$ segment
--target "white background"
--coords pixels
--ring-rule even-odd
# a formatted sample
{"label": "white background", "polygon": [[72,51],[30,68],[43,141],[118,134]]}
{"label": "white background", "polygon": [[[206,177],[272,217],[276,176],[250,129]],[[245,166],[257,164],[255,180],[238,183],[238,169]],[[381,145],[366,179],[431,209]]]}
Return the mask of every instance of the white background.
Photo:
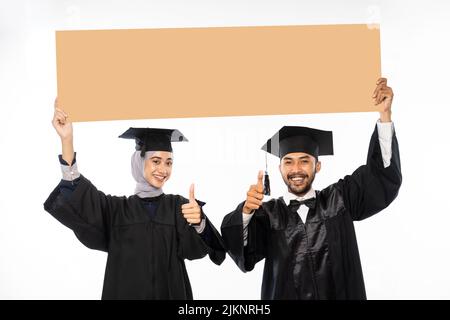
{"label": "white background", "polygon": [[[448,101],[450,6],[449,1],[290,1],[274,0],[192,1],[170,0],[122,1],[0,0],[0,299],[100,299],[107,254],[85,248],[70,231],[43,210],[43,202],[61,178],[57,157],[61,145],[51,123],[54,98],[56,94],[55,30],[131,28],[318,24],[381,23],[382,72],[394,90],[393,117],[400,146],[404,181],[398,197],[393,204],[381,213],[356,225],[368,299],[450,299],[450,211],[448,187],[449,176]],[[106,193],[117,195],[132,194],[134,185],[130,172],[130,157],[134,147],[133,142],[116,138],[130,126],[179,128],[191,142],[174,144],[175,160],[173,176],[165,187],[165,192],[187,196],[190,183],[196,183],[196,197],[207,202],[205,211],[218,229],[223,217],[244,199],[248,185],[255,182],[257,171],[264,168],[264,153],[258,149],[282,125],[304,125],[334,131],[335,156],[322,158],[323,165],[314,186],[321,189],[354,170],[365,161],[369,139],[378,117],[376,113],[335,114],[95,122],[74,124],[75,143],[80,171]],[[243,274],[228,257],[219,268],[207,259],[187,263],[195,299],[259,299],[263,264],[259,263],[253,272]],[[280,196],[286,190],[277,170],[277,158],[269,157],[273,196]],[[349,86],[348,93],[350,99],[353,90]]]}

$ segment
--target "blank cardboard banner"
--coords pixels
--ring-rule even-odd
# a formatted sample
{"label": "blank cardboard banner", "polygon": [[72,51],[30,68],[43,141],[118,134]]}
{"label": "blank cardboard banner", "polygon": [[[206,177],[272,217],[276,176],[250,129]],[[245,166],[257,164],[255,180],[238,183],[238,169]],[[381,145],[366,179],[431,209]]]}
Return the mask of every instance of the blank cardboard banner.
{"label": "blank cardboard banner", "polygon": [[69,115],[72,121],[85,121],[156,118],[230,116],[376,111],[371,98],[377,79],[381,74],[379,26],[362,25],[336,25],[245,27],[151,29],[56,31],[58,96],[60,105]]}

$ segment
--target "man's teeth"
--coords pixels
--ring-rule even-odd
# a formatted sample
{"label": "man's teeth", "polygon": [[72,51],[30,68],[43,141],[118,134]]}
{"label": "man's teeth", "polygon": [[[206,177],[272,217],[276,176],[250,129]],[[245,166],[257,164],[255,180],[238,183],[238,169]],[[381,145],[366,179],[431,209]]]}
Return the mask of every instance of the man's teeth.
{"label": "man's teeth", "polygon": [[291,180],[296,181],[297,181],[301,182],[305,179],[301,177],[295,177],[291,178]]}

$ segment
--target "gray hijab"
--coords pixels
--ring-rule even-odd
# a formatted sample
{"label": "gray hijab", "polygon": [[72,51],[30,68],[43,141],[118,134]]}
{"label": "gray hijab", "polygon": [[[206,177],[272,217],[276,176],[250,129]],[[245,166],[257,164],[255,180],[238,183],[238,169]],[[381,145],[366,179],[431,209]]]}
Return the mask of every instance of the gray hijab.
{"label": "gray hijab", "polygon": [[136,182],[135,194],[141,198],[152,197],[160,196],[163,192],[162,188],[157,188],[149,184],[145,178],[144,170],[145,168],[145,161],[151,157],[156,151],[147,151],[144,157],[141,157],[141,151],[135,151],[131,158],[131,168],[132,174]]}

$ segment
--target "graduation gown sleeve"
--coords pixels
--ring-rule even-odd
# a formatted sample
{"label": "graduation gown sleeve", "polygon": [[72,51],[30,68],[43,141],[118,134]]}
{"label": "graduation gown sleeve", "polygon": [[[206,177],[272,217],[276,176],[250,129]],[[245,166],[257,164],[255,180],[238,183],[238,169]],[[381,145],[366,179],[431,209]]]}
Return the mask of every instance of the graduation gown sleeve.
{"label": "graduation gown sleeve", "polygon": [[[243,230],[243,218],[242,218],[244,202],[242,202],[235,210],[224,217],[221,228],[223,238],[227,249],[231,257],[242,271],[245,272],[253,270],[255,264],[266,257],[267,241],[270,230],[270,224],[269,219],[263,207],[255,211],[255,212],[247,227],[248,229],[247,245],[244,247]],[[264,205],[270,205],[270,202]]]}
{"label": "graduation gown sleeve", "polygon": [[60,184],[53,190],[44,204],[44,209],[64,225],[73,230],[78,239],[88,248],[105,251],[108,251],[109,234],[112,220],[115,213],[124,203],[124,197],[117,197],[106,195],[102,192],[96,189],[94,185],[87,179],[81,175],[74,190],[67,195],[62,194]]}
{"label": "graduation gown sleeve", "polygon": [[354,221],[363,220],[377,213],[387,207],[397,196],[402,182],[402,178],[398,143],[394,130],[392,140],[392,155],[390,165],[384,168],[377,128],[376,127],[371,138],[368,152],[367,163],[361,166],[351,174],[338,181],[334,186],[342,192],[345,206]]}
{"label": "graduation gown sleeve", "polygon": [[[208,254],[210,258],[215,264],[220,265],[225,258],[225,247],[221,236],[210,221],[202,211],[203,215],[206,220],[205,228],[201,234],[198,234],[196,230],[191,226],[189,224],[183,216],[181,210],[181,205],[189,202],[189,200],[182,197],[181,204],[179,207],[176,217],[176,224],[178,239],[178,256],[183,259],[193,260],[201,258]],[[197,201],[202,208],[205,202]]]}

